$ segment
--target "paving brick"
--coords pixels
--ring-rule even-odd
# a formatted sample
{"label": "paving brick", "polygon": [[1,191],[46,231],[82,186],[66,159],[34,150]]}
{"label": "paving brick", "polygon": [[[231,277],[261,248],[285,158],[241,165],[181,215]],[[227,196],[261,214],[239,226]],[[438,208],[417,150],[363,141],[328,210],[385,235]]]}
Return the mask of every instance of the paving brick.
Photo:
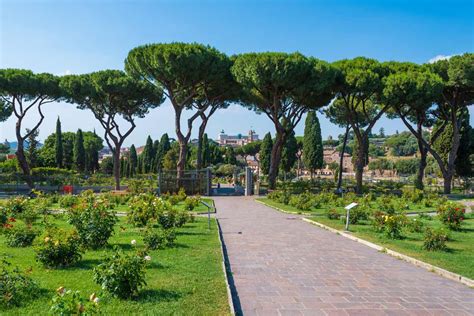
{"label": "paving brick", "polygon": [[403,261],[392,257],[333,233],[301,221],[287,218],[298,218],[299,216],[281,213],[258,203],[248,197],[216,197],[217,217],[220,223],[236,289],[243,315],[424,315],[474,315],[474,290]]}

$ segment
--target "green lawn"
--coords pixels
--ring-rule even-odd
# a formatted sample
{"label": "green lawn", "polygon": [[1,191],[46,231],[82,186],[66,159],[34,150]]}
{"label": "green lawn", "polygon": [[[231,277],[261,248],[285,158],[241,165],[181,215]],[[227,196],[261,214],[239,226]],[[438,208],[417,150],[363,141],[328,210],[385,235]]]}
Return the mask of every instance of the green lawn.
{"label": "green lawn", "polygon": [[[92,292],[100,293],[101,303],[101,311],[107,315],[154,315],[161,314],[226,315],[230,313],[224,274],[222,267],[222,258],[216,223],[213,219],[212,231],[207,230],[207,219],[197,217],[195,223],[189,223],[179,230],[175,247],[162,250],[150,251],[152,260],[147,270],[147,285],[136,300],[123,300],[107,297],[101,291],[100,287],[93,281],[92,270],[111,249],[111,247],[97,251],[87,251],[80,262],[74,266],[65,269],[47,270],[34,260],[34,252],[31,247],[23,248],[10,248],[5,246],[4,236],[0,236],[0,255],[5,256],[14,266],[18,266],[23,270],[32,269],[31,277],[36,280],[44,291],[40,298],[26,304],[22,307],[0,312],[3,315],[44,315],[48,313],[50,302],[55,290],[60,286],[64,286],[69,289],[80,290],[84,297],[88,297]],[[115,235],[109,240],[110,244],[118,245],[126,251],[131,251],[130,240],[137,239],[137,248],[143,248],[143,241],[139,234],[139,229],[132,227],[126,223],[124,218],[120,218]],[[56,222],[63,227],[69,226],[65,221],[60,219]]]}
{"label": "green lawn", "polygon": [[[449,249],[446,251],[437,251],[431,252],[422,249],[423,239],[423,233],[412,233],[406,230],[403,233],[405,239],[397,240],[389,239],[383,234],[375,231],[370,222],[365,222],[355,225],[350,225],[349,229],[354,235],[382,246],[396,251],[470,278],[474,280],[474,214],[467,214],[461,231],[450,231],[450,240],[447,244]],[[330,220],[321,212],[313,212],[308,218],[333,228],[343,230],[345,224],[340,220]],[[292,207],[272,201],[268,199],[258,199],[270,206],[274,206],[286,211],[294,212],[299,210]],[[442,226],[441,222],[434,217],[432,220],[422,219],[426,227],[431,227],[438,228]]]}

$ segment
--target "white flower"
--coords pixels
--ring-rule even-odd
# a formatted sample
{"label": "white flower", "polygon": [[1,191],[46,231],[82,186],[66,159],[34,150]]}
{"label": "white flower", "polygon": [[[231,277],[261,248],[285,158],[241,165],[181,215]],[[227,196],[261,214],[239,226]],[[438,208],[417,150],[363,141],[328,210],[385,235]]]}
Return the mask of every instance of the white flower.
{"label": "white flower", "polygon": [[143,258],[147,261],[150,261],[151,259],[152,258],[148,255]]}
{"label": "white flower", "polygon": [[100,300],[99,297],[97,297],[92,301],[97,304],[98,304]]}
{"label": "white flower", "polygon": [[133,245],[137,244],[136,243],[136,240],[132,240],[131,243]]}

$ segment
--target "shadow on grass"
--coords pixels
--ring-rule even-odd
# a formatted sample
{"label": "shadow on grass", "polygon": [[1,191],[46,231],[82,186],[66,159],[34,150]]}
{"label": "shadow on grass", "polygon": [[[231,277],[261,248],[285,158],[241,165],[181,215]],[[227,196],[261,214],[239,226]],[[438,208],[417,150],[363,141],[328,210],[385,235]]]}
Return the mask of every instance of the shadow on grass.
{"label": "shadow on grass", "polygon": [[176,301],[182,297],[182,294],[178,292],[161,289],[147,289],[142,291],[137,299],[138,302],[161,302],[166,301],[164,302]]}
{"label": "shadow on grass", "polygon": [[183,231],[179,231],[175,233],[177,234],[175,235],[187,235],[191,236],[198,235],[205,235],[204,233],[200,232],[193,232]]}
{"label": "shadow on grass", "polygon": [[74,268],[79,269],[92,269],[104,261],[100,259],[85,259],[80,261],[74,265]]}

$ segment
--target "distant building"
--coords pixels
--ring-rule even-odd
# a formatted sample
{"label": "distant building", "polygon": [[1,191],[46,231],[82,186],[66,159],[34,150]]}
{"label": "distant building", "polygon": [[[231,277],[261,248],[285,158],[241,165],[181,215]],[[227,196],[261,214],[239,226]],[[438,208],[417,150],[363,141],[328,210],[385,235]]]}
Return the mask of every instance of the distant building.
{"label": "distant building", "polygon": [[217,143],[221,146],[229,146],[236,147],[245,145],[259,140],[259,138],[255,131],[251,130],[248,133],[248,135],[244,135],[240,134],[236,135],[226,135],[223,129],[219,135],[218,134]]}

